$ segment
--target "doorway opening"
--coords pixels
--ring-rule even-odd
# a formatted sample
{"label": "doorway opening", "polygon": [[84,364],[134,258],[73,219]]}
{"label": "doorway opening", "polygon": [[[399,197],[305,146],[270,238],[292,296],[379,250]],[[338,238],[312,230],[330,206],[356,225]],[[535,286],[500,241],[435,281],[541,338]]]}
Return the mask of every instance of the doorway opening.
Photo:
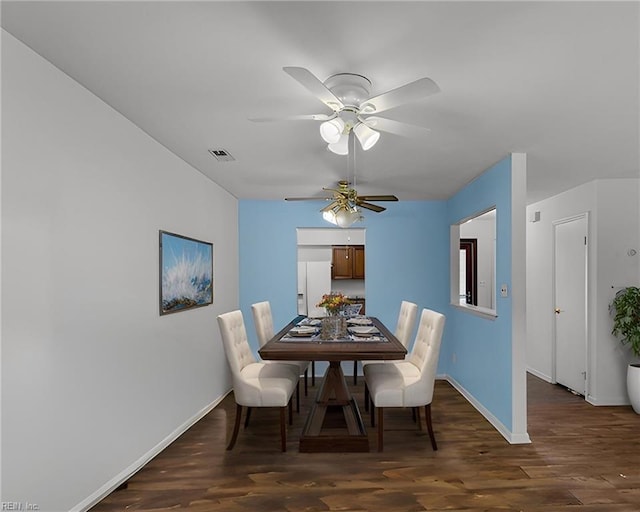
{"label": "doorway opening", "polygon": [[477,293],[477,238],[460,238],[460,303],[478,306]]}

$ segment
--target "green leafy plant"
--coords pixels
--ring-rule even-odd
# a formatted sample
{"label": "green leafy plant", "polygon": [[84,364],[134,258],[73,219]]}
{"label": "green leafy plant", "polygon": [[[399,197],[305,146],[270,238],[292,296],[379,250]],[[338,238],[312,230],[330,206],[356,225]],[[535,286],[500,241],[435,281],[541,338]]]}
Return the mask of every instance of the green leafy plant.
{"label": "green leafy plant", "polygon": [[610,312],[614,315],[612,334],[620,338],[622,343],[630,345],[632,351],[635,356],[640,357],[640,288],[636,287],[627,287],[617,292],[609,307]]}

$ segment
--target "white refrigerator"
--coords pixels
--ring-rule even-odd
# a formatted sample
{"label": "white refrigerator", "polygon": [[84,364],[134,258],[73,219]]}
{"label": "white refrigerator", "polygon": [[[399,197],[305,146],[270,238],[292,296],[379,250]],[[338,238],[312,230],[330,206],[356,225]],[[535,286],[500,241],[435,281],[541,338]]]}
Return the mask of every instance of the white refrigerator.
{"label": "white refrigerator", "polygon": [[323,295],[331,292],[331,261],[310,261],[308,262],[298,262],[298,293],[297,297],[298,305],[298,314],[313,317],[321,317],[326,315],[325,308],[318,308],[315,306],[321,299]]}

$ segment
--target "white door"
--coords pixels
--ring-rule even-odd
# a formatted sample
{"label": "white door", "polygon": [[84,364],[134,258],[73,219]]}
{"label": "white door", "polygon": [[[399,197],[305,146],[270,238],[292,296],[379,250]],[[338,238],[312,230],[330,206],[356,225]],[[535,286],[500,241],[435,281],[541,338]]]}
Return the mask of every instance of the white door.
{"label": "white door", "polygon": [[554,279],[555,307],[554,315],[555,319],[555,381],[584,396],[586,388],[587,346],[587,317],[586,312],[587,300],[587,214],[554,223],[555,257]]}
{"label": "white door", "polygon": [[322,295],[330,293],[331,289],[331,261],[313,261],[306,263],[307,269],[306,273],[307,315],[310,317],[324,317],[326,313],[324,308],[317,308],[315,305],[320,302]]}

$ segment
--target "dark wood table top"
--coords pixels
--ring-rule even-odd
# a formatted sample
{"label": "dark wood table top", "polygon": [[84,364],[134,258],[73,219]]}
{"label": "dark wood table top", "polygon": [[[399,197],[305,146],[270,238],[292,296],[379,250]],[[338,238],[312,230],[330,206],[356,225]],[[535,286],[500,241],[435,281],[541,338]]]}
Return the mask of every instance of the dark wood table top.
{"label": "dark wood table top", "polygon": [[330,340],[324,340],[304,338],[299,340],[289,339],[282,341],[283,337],[305,317],[300,316],[295,318],[280,331],[258,351],[263,360],[277,360],[332,361],[355,360],[394,360],[403,359],[408,351],[399,341],[384,325],[380,320],[374,317],[369,317],[373,324],[380,332],[385,339],[381,340],[352,340],[348,339]]}

